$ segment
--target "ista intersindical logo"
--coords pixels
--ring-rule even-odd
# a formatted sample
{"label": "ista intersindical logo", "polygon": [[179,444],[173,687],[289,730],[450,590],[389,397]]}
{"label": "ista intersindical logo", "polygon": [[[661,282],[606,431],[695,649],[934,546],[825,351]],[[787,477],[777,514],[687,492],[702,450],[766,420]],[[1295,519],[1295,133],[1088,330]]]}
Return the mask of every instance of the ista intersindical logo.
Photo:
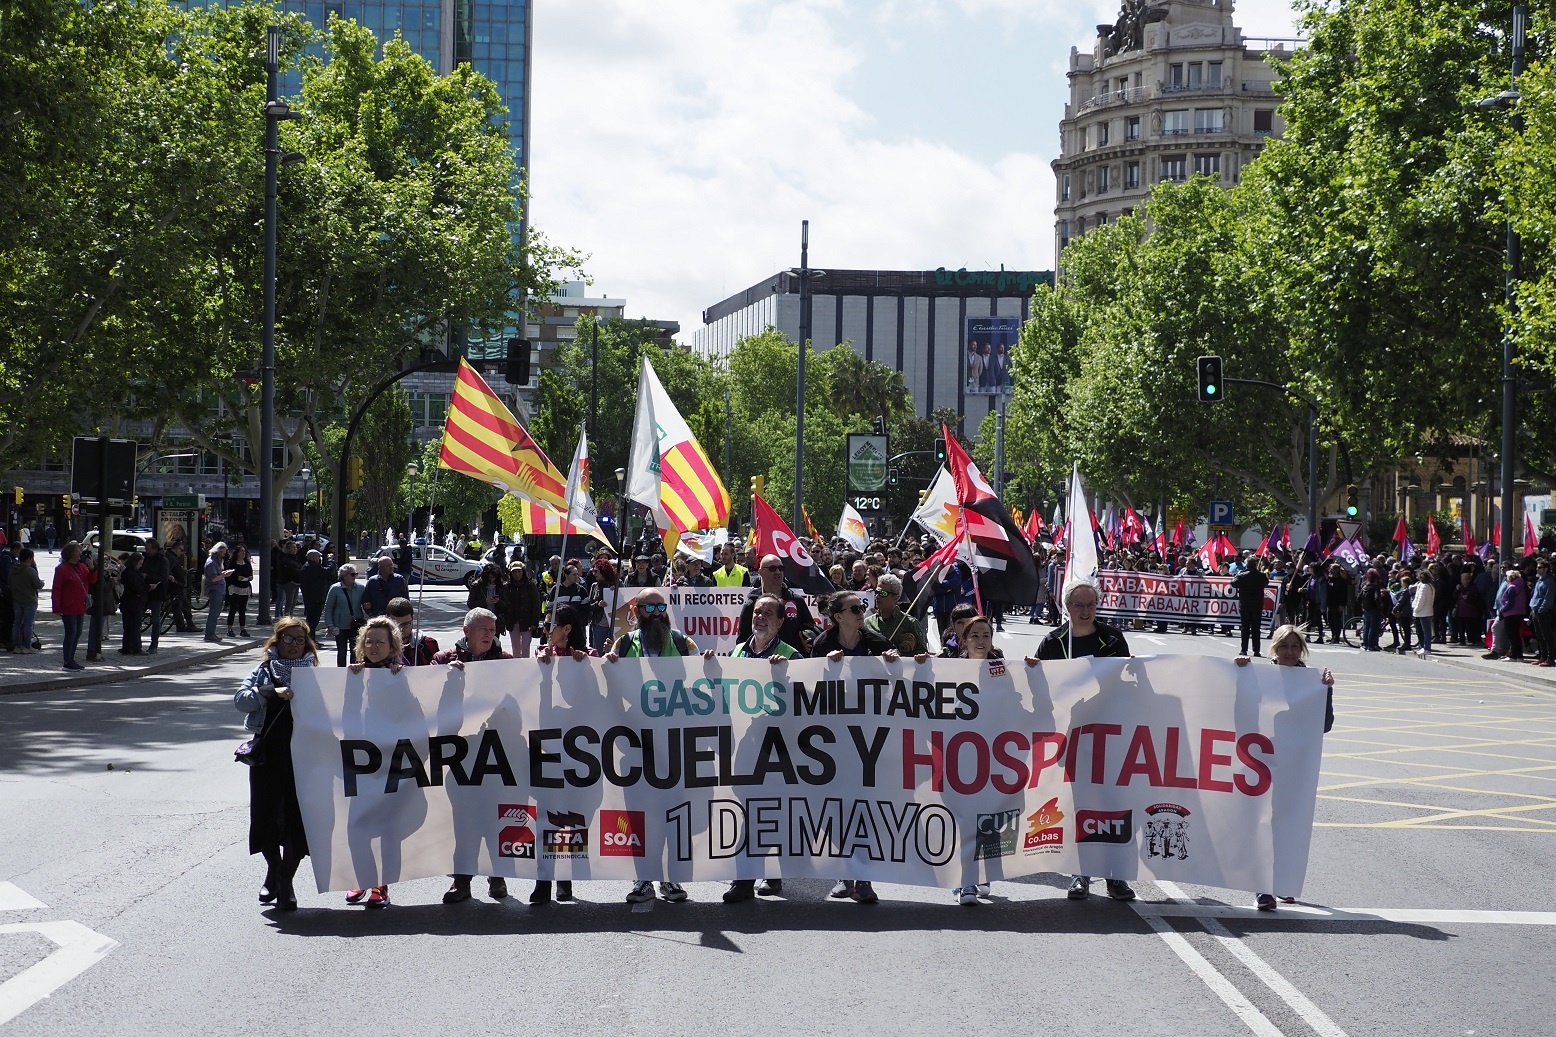
{"label": "ista intersindical logo", "polygon": [[549,827],[543,830],[542,851],[547,858],[555,859],[568,858],[583,858],[589,856],[589,830],[586,818],[576,811],[548,811],[546,815]]}

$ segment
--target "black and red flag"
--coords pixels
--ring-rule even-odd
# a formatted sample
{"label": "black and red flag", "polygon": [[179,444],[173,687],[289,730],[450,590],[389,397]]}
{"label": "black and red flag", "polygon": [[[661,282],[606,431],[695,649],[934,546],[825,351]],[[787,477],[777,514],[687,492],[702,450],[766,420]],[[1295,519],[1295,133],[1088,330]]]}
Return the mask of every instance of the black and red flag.
{"label": "black and red flag", "polygon": [[784,576],[788,585],[811,594],[830,594],[836,589],[805,547],[775,510],[759,495],[753,495],[753,521],[756,545],[759,559],[771,554],[779,557],[784,565]]}
{"label": "black and red flag", "polygon": [[983,599],[1015,605],[1031,605],[1036,599],[1040,585],[1040,576],[1030,547],[1007,510],[947,427],[943,426],[947,452],[947,464],[956,487],[957,501],[961,508],[966,539],[971,548],[973,562],[978,571],[979,591]]}

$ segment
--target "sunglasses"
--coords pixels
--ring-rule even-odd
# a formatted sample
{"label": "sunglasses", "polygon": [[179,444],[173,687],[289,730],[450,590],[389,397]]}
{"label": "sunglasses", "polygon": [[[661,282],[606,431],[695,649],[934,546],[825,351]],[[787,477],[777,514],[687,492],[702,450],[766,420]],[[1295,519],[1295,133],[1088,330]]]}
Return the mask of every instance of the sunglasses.
{"label": "sunglasses", "polygon": [[781,565],[764,565],[760,567],[764,571],[781,571],[783,567]]}
{"label": "sunglasses", "polygon": [[306,637],[301,635],[280,635],[277,640],[281,643],[292,645],[306,644]]}
{"label": "sunglasses", "polygon": [[844,612],[850,612],[858,615],[863,614],[865,610],[862,604],[856,602],[848,606],[842,607],[834,611],[834,615]]}
{"label": "sunglasses", "polygon": [[638,610],[645,614],[662,614],[667,613],[668,609],[667,604],[661,603],[643,603],[638,606]]}

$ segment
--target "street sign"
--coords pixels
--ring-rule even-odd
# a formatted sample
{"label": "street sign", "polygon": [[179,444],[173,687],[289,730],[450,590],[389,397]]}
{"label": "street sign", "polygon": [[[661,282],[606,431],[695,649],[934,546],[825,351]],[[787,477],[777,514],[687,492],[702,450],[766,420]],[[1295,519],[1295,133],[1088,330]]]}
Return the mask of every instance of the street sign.
{"label": "street sign", "polygon": [[1341,533],[1343,538],[1348,540],[1357,537],[1363,524],[1357,520],[1342,519],[1337,521],[1337,526]]}
{"label": "street sign", "polygon": [[1224,525],[1229,526],[1234,524],[1232,501],[1211,501],[1209,506],[1208,525]]}
{"label": "street sign", "polygon": [[1233,531],[1235,527],[1231,525],[1221,524],[1208,524],[1208,530],[1210,535],[1225,534],[1230,535]]}
{"label": "street sign", "polygon": [[166,509],[203,509],[205,505],[204,494],[180,494],[178,495],[164,495],[161,506]]}

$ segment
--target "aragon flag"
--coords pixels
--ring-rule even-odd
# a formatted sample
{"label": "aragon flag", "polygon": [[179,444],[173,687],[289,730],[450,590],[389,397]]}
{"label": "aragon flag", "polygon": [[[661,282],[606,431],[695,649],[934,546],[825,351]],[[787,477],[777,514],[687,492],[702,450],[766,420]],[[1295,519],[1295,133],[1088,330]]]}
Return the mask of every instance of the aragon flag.
{"label": "aragon flag", "polygon": [[492,485],[527,502],[564,512],[568,509],[565,478],[476,371],[465,360],[461,359],[443,434],[438,466]]}
{"label": "aragon flag", "polygon": [[962,521],[978,574],[978,590],[984,600],[1016,605],[1031,605],[1036,599],[1040,585],[1040,577],[1031,549],[1005,507],[955,438],[943,427],[948,457],[947,461],[956,489],[957,503],[962,507]]}

